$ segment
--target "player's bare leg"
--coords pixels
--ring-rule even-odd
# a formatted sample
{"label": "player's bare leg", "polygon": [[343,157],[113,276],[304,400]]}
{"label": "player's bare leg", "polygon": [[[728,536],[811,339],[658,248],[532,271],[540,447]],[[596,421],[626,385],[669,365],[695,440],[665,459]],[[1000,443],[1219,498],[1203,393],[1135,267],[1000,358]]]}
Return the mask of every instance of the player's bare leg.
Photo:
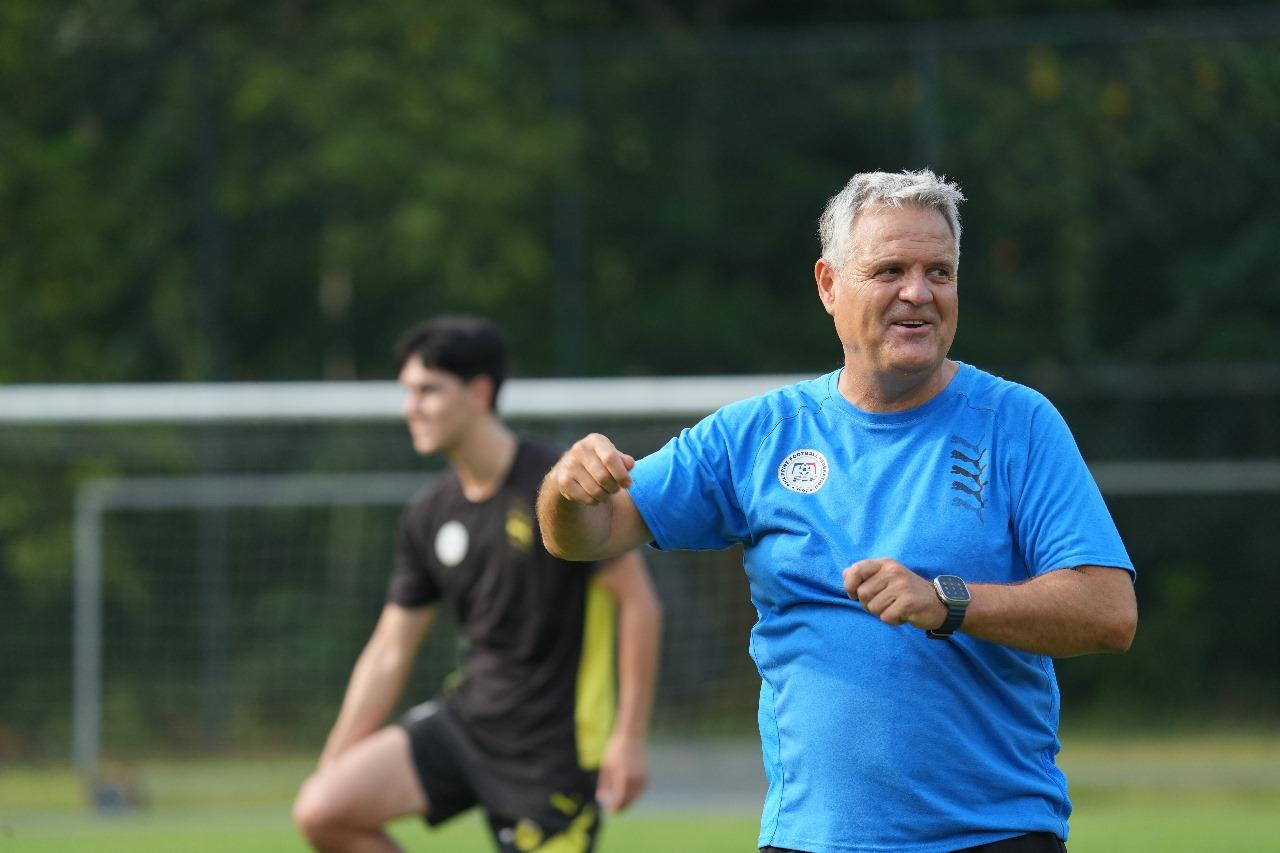
{"label": "player's bare leg", "polygon": [[428,804],[412,762],[407,732],[398,726],[388,726],[352,747],[307,780],[294,803],[293,817],[298,829],[315,850],[325,853],[392,853],[401,849],[385,831],[384,826],[390,820],[407,815],[426,815]]}

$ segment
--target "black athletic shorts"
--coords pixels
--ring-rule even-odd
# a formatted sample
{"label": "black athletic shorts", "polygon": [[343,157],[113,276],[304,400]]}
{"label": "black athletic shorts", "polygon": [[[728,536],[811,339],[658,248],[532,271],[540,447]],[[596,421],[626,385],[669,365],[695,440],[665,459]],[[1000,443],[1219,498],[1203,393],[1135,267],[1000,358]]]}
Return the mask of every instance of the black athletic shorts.
{"label": "black athletic shorts", "polygon": [[433,827],[477,805],[485,811],[495,842],[502,853],[530,853],[554,841],[556,851],[587,853],[593,849],[600,824],[599,809],[595,799],[597,773],[585,771],[568,772],[557,778],[541,777],[530,783],[526,767],[511,759],[498,758],[482,752],[447,712],[433,701],[412,708],[399,721],[409,735],[413,762],[429,803],[426,822]]}
{"label": "black athletic shorts", "polygon": [[[1066,853],[1066,847],[1063,841],[1050,832],[1035,832],[981,845],[974,846],[955,851],[953,853]],[[760,853],[803,853],[786,848],[763,847]]]}

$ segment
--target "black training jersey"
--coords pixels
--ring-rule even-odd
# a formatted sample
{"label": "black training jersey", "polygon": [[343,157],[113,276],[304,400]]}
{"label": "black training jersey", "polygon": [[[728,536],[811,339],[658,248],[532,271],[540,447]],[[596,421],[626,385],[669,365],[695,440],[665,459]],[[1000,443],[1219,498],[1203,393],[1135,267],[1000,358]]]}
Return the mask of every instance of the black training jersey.
{"label": "black training jersey", "polygon": [[572,563],[553,557],[543,547],[534,509],[539,485],[560,454],[549,446],[521,439],[508,478],[493,496],[476,504],[464,496],[456,473],[447,469],[402,515],[395,563],[388,590],[388,601],[408,608],[443,602],[455,613],[466,644],[460,681],[446,694],[445,707],[482,749],[498,757],[520,759],[532,776],[574,767],[597,768],[613,717],[614,600],[593,581],[594,564]]}

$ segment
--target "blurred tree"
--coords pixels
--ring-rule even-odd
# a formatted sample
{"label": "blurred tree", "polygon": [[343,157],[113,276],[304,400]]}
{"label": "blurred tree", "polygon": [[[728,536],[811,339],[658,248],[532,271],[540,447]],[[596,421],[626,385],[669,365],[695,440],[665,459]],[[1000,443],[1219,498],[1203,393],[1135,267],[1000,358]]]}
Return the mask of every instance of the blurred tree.
{"label": "blurred tree", "polygon": [[564,137],[546,107],[546,56],[533,19],[512,2],[423,5],[405,1],[358,9],[288,2],[264,5],[196,1],[166,5],[77,2],[56,6],[19,0],[0,11],[0,84],[7,93],[0,167],[0,219],[8,245],[1,274],[0,380],[189,379],[218,375],[218,353],[225,350],[230,377],[287,379],[384,371],[391,332],[416,315],[444,308],[484,311],[512,321],[523,344],[550,319],[547,197]]}
{"label": "blurred tree", "polygon": [[[554,0],[535,11],[514,0],[356,5],[309,0],[244,3],[227,0],[5,0],[0,22],[0,382],[388,377],[388,346],[403,326],[433,311],[484,311],[509,328],[523,375],[822,371],[839,363],[838,343],[814,296],[815,223],[824,202],[855,170],[933,167],[959,180],[968,195],[961,276],[964,310],[955,355],[982,365],[1274,361],[1273,330],[1280,305],[1269,262],[1280,188],[1280,11],[1261,7],[1197,13],[1194,3],[1141,3],[1173,13],[1079,16],[1077,2],[889,0],[869,4]],[[227,445],[182,430],[122,428],[116,436],[37,426],[8,433],[0,505],[0,598],[30,619],[0,623],[0,682],[19,681],[6,701],[32,729],[68,702],[65,674],[54,666],[22,678],[22,665],[67,644],[71,553],[68,506],[88,475],[393,468],[415,464],[397,431],[360,441],[338,432],[300,442],[290,425],[271,438]],[[1226,507],[1185,499],[1152,513],[1150,500],[1120,501],[1116,516],[1142,561],[1145,629],[1122,663],[1090,659],[1061,668],[1072,695],[1150,710],[1165,700],[1275,713],[1280,697],[1257,649],[1276,647],[1273,623],[1241,624],[1229,599],[1204,594],[1211,586],[1272,587],[1267,505],[1244,498]],[[1088,458],[1276,456],[1275,398],[1172,395],[1160,400],[1075,398],[1062,404]],[[147,612],[168,574],[119,539],[107,615],[125,625]],[[307,584],[285,577],[245,594],[270,613]],[[266,663],[245,687],[275,707]]]}
{"label": "blurred tree", "polygon": [[[1156,38],[1148,42],[1015,47],[947,61],[947,125],[956,129],[946,148],[949,161],[970,192],[966,279],[978,285],[966,294],[966,308],[979,308],[976,335],[971,311],[961,331],[966,351],[989,363],[1032,357],[1072,363],[1271,359],[1261,319],[1280,312],[1280,290],[1269,285],[1264,258],[1280,220],[1269,201],[1280,188],[1280,172],[1266,153],[1280,147],[1280,67],[1275,54],[1236,40],[1206,41]],[[964,121],[964,114],[983,116],[983,121]]]}
{"label": "blurred tree", "polygon": [[[565,135],[549,109],[546,82],[549,59],[533,19],[513,3],[489,0],[465,5],[403,2],[313,16],[253,38],[229,88],[226,201],[243,270],[236,276],[234,303],[247,367],[261,376],[317,373],[337,377],[385,373],[391,337],[412,318],[439,310],[472,310],[492,314],[512,328],[522,351],[548,352],[547,342],[536,336],[551,323],[549,197]],[[320,350],[323,363],[299,364],[297,353]]]}
{"label": "blurred tree", "polygon": [[1269,318],[1280,308],[1265,259],[1278,218],[1268,201],[1280,187],[1280,50],[1280,15],[1263,8],[1203,14],[1190,3],[1146,3],[1177,14],[1063,16],[1075,3],[1040,2],[1041,18],[1002,19],[1016,4],[987,0],[945,6],[926,0],[864,4],[798,3],[784,17],[775,4],[727,0],[598,4],[558,0],[536,11],[512,0],[426,4],[397,0],[365,8],[317,2],[10,0],[0,10],[0,381],[313,378],[387,375],[387,347],[403,325],[428,312],[472,310],[492,314],[512,332],[521,374],[812,371],[835,365],[839,350],[813,294],[814,223],[824,201],[854,170],[934,166],[966,188],[965,312],[956,355],[985,364],[1270,358]]}
{"label": "blurred tree", "polygon": [[103,22],[98,41],[89,41],[87,13],[20,0],[0,7],[0,89],[6,106],[0,113],[0,224],[6,243],[0,275],[0,369],[5,379],[97,379],[189,374],[180,362],[189,355],[152,332],[152,317],[170,320],[184,308],[171,289],[146,286],[180,275],[184,260],[173,249],[180,197],[171,192],[169,177],[175,169],[172,120],[147,108],[160,84],[149,63],[148,34],[122,19]]}

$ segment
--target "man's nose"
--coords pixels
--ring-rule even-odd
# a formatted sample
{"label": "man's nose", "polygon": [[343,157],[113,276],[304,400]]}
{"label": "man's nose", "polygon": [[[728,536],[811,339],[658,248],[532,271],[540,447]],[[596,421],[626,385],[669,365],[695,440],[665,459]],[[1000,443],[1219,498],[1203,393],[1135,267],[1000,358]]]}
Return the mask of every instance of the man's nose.
{"label": "man's nose", "polygon": [[913,269],[904,277],[898,296],[900,300],[913,304],[925,304],[932,301],[933,297],[926,275],[922,269]]}

